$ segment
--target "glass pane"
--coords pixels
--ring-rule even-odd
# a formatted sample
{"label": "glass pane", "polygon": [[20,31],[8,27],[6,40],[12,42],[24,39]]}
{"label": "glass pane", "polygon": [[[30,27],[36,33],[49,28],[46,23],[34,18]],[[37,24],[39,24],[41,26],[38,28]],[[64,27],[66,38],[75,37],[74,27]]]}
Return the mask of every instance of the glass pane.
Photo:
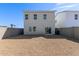
{"label": "glass pane", "polygon": [[34,19],[37,19],[37,14],[34,14]]}
{"label": "glass pane", "polygon": [[33,27],[33,31],[35,32],[36,31],[36,27]]}
{"label": "glass pane", "polygon": [[32,30],[31,26],[30,28],[29,26],[29,32],[33,31]]}
{"label": "glass pane", "polygon": [[47,19],[47,15],[45,14],[43,15],[44,19]]}
{"label": "glass pane", "polygon": [[25,19],[28,19],[28,14],[25,14]]}

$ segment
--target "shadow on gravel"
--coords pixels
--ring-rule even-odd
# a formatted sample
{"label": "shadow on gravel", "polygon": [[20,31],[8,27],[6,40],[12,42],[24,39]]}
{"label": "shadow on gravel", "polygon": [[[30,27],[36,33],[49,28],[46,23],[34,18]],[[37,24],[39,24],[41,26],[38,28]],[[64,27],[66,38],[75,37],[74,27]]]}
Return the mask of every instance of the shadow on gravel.
{"label": "shadow on gravel", "polygon": [[79,39],[72,38],[60,35],[17,35],[19,36],[8,37],[5,39],[28,39],[37,38],[41,37],[47,39],[64,39],[78,43],[79,43]]}
{"label": "shadow on gravel", "polygon": [[41,37],[47,39],[68,39],[69,41],[69,39],[63,36],[59,35],[17,35],[19,36],[9,37],[5,38],[8,39],[28,39],[37,38]]}

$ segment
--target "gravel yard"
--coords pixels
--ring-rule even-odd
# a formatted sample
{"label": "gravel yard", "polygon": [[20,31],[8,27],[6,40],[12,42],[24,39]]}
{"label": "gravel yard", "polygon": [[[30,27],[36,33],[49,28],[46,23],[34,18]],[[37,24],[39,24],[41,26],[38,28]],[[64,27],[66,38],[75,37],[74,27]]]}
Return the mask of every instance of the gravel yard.
{"label": "gravel yard", "polygon": [[6,55],[11,56],[53,56],[56,55],[54,56],[64,55],[68,56],[69,55],[79,55],[79,43],[69,40],[67,38],[60,36],[16,36],[18,37],[13,37],[6,39],[0,40],[0,55],[4,55],[2,56]]}

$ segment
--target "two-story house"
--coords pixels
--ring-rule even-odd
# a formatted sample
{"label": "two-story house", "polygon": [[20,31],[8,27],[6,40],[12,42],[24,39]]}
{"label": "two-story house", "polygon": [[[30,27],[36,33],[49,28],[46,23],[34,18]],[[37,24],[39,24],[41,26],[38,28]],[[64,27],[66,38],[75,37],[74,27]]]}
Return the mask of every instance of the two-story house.
{"label": "two-story house", "polygon": [[55,18],[56,22],[55,27],[58,28],[64,28],[75,27],[79,27],[79,11],[64,11],[57,13]]}
{"label": "two-story house", "polygon": [[24,34],[27,35],[34,35],[41,34],[46,35],[44,34],[48,35],[47,34],[53,35],[51,34],[55,34],[55,11],[32,11],[26,10],[24,13],[24,17],[25,15],[24,20]]}

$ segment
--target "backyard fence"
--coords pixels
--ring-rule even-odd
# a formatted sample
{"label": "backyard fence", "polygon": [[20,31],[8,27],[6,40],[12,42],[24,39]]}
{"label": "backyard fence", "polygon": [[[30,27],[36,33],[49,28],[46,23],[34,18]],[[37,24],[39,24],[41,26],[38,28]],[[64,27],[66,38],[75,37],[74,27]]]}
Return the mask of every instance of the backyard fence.
{"label": "backyard fence", "polygon": [[0,39],[4,39],[9,37],[19,35],[23,34],[23,29],[21,28],[10,28],[4,27],[0,27]]}
{"label": "backyard fence", "polygon": [[62,35],[73,38],[78,39],[79,39],[79,27],[71,27],[67,28],[56,28],[59,30],[60,34],[61,35]]}

